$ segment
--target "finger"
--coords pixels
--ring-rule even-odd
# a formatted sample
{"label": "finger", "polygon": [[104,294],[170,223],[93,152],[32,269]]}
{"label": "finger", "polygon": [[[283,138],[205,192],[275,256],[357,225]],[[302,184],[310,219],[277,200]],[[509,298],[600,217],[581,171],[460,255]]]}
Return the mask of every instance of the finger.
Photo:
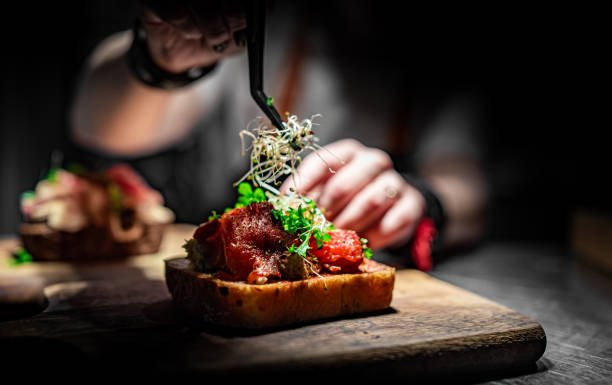
{"label": "finger", "polygon": [[224,4],[223,17],[224,15],[225,22],[231,32],[238,30],[246,28],[246,17],[245,13],[244,6],[241,1],[225,1]]}
{"label": "finger", "polygon": [[230,40],[230,31],[223,17],[217,17],[213,18],[208,18],[202,22],[201,28],[203,33],[204,38],[208,44],[212,46],[224,43]]}
{"label": "finger", "polygon": [[144,25],[150,24],[155,25],[160,24],[165,22],[152,10],[148,8],[143,8],[141,12],[141,19]]}
{"label": "finger", "polygon": [[223,10],[221,6],[218,2],[206,2],[202,1],[193,3],[190,7],[193,17],[207,44],[211,47],[227,42],[230,38],[230,31],[223,16]]}
{"label": "finger", "polygon": [[[162,20],[151,18],[143,22],[147,35],[147,42],[151,56],[159,65],[168,70],[179,70],[183,64],[180,60],[176,60],[176,52],[180,50],[186,40],[180,34],[178,30]],[[194,42],[197,40],[188,40]]]}
{"label": "finger", "polygon": [[149,9],[146,8],[142,10],[141,19],[142,23],[146,30],[149,37],[153,39],[158,39],[161,37],[169,35],[173,27],[158,16],[156,13]]}
{"label": "finger", "polygon": [[381,220],[386,212],[400,197],[400,192],[405,182],[394,170],[388,170],[380,175],[371,183],[358,193],[336,217],[333,223],[339,228],[348,229],[360,232],[370,227],[377,222]]}
{"label": "finger", "polygon": [[179,36],[178,31],[167,23],[163,21],[155,22],[157,21],[143,21],[143,25],[146,31],[147,37],[148,42],[150,46],[156,47],[169,46],[173,45],[173,42],[169,42],[170,40],[175,41]]}
{"label": "finger", "polygon": [[384,151],[373,149],[368,150],[359,152],[352,160],[329,179],[326,184],[319,199],[320,206],[326,209],[327,214],[331,220],[343,209],[354,196],[381,173],[393,166],[389,156]]}
{"label": "finger", "polygon": [[318,185],[309,191],[307,197],[308,197],[313,200],[313,201],[318,202],[319,199],[322,191],[323,186],[322,185]]}
{"label": "finger", "polygon": [[188,39],[193,39],[193,40],[202,38],[202,32],[198,26],[193,14],[186,8],[178,8],[172,13],[165,17],[162,14],[161,18],[179,32],[183,38]]}
{"label": "finger", "polygon": [[362,144],[355,140],[349,139],[345,139],[330,144],[315,153],[313,152],[306,157],[297,169],[297,178],[288,178],[281,187],[281,192],[286,193],[290,188],[294,188],[299,192],[306,195],[317,185],[326,181],[333,175],[330,171],[330,169],[336,172],[352,159],[359,151],[365,148]]}
{"label": "finger", "polygon": [[363,232],[362,236],[368,239],[370,247],[374,249],[380,249],[399,242],[406,242],[412,234],[419,220],[423,217],[425,210],[425,204],[423,199],[417,191],[410,189],[387,211],[382,220]]}
{"label": "finger", "polygon": [[[218,61],[223,55],[242,49],[234,44],[229,44],[227,49],[223,54],[213,51],[212,48],[198,40],[187,40],[179,38],[174,40],[168,39],[164,45],[166,61],[171,68],[181,68],[185,70],[189,68],[201,66],[208,66]],[[175,44],[170,45],[171,41]]]}

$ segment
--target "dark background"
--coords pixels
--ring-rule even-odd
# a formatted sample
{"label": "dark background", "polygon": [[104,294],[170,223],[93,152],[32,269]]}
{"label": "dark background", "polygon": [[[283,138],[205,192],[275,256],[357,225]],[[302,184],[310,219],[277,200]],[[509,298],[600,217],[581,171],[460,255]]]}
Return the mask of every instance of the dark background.
{"label": "dark background", "polygon": [[[410,44],[412,55],[425,76],[455,79],[472,84],[484,93],[487,109],[487,171],[491,187],[491,203],[487,229],[489,237],[553,240],[564,242],[567,237],[571,215],[579,207],[605,212],[609,211],[606,164],[610,162],[604,137],[605,121],[598,118],[605,110],[605,99],[598,94],[607,90],[599,73],[604,66],[600,59],[605,47],[597,10],[521,7],[492,9],[400,9],[390,3],[378,2],[380,6],[374,16],[387,20],[394,37],[380,36],[374,51],[380,53],[380,60],[395,60],[394,54],[386,54],[397,44]],[[135,1],[97,1],[58,5],[54,3],[13,5],[4,9],[3,46],[0,110],[0,234],[15,233],[20,218],[18,200],[20,192],[31,189],[48,169],[51,150],[63,147],[68,126],[68,109],[80,67],[91,50],[108,34],[128,28],[138,7]],[[312,2],[321,16],[325,18],[325,2]]]}

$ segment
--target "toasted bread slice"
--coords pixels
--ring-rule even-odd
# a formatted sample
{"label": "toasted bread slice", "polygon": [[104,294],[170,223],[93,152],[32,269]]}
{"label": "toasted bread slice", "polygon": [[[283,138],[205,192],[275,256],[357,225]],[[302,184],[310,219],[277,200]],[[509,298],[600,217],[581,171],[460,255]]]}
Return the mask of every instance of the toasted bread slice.
{"label": "toasted bread slice", "polygon": [[268,328],[308,321],[357,313],[370,312],[388,308],[391,301],[396,269],[370,260],[365,260],[365,273],[328,275],[323,278],[317,277],[296,281],[285,281],[260,285],[216,279],[212,274],[194,272],[186,258],[173,258],[165,261],[166,283],[177,307],[195,320],[220,325],[251,329]]}
{"label": "toasted bread slice", "polygon": [[153,253],[158,252],[167,224],[143,225],[143,233],[137,240],[126,242],[120,242],[113,239],[108,227],[101,227],[89,226],[75,233],[66,232],[53,229],[44,223],[21,223],[19,232],[23,245],[36,261],[49,260],[84,260],[120,258],[133,255]]}

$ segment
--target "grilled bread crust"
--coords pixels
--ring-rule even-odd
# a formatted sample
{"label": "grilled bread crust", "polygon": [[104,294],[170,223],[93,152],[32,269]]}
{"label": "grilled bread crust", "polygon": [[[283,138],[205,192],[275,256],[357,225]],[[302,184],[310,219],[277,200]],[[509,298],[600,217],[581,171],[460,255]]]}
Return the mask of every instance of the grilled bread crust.
{"label": "grilled bread crust", "polygon": [[210,274],[193,271],[188,260],[182,257],[165,260],[166,282],[176,307],[192,319],[201,322],[240,328],[254,329],[269,328],[314,320],[358,313],[371,312],[388,308],[391,301],[396,269],[370,260],[365,260],[367,273],[327,275],[324,279],[317,277],[295,281],[284,281],[260,285],[218,279]]}
{"label": "grilled bread crust", "polygon": [[21,223],[19,233],[24,247],[32,255],[34,260],[87,260],[120,258],[135,255],[153,253],[158,251],[167,224],[144,225],[142,236],[131,242],[119,242],[113,239],[108,227],[100,227],[90,226],[74,233],[56,230],[43,223]]}

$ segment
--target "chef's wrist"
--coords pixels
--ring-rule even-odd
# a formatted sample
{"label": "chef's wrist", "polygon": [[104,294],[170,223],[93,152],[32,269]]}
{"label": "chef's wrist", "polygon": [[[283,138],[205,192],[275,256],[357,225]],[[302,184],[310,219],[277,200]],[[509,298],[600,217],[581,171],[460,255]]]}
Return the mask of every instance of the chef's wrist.
{"label": "chef's wrist", "polygon": [[147,42],[147,33],[141,22],[137,19],[134,24],[133,31],[133,41],[126,55],[128,65],[133,76],[141,82],[149,86],[157,88],[170,90],[180,88],[188,85],[204,77],[215,69],[217,63],[204,67],[195,67],[181,73],[174,73],[160,67],[154,60],[151,55]]}
{"label": "chef's wrist", "polygon": [[429,218],[433,221],[435,228],[437,234],[433,241],[433,251],[438,251],[442,245],[444,232],[447,220],[444,208],[435,190],[423,179],[410,174],[406,174],[402,174],[406,182],[420,192],[425,201],[426,206],[425,213],[425,217]]}

